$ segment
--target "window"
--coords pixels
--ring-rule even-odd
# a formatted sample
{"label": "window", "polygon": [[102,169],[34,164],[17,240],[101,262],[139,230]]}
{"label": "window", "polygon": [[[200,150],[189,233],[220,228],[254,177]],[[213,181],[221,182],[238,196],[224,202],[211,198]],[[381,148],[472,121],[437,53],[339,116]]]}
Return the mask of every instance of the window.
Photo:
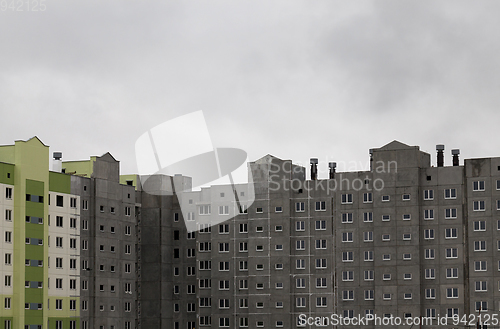
{"label": "window", "polygon": [[296,231],[305,231],[305,221],[297,221],[296,224]]}
{"label": "window", "polygon": [[353,213],[342,213],[342,223],[353,223]]}
{"label": "window", "polygon": [[390,234],[383,234],[382,237],[382,241],[390,241]]}
{"label": "window", "polygon": [[63,246],[63,238],[61,237],[56,237],[56,247],[62,248]]}
{"label": "window", "polygon": [[[127,245],[123,246],[125,247],[124,253],[127,254],[131,254],[131,245]],[[189,252],[191,250],[192,252],[193,257],[192,255],[193,258],[194,256],[194,249],[188,249]],[[189,255],[188,256],[189,258]]]}
{"label": "window", "polygon": [[219,243],[219,252],[229,252],[229,243]]}
{"label": "window", "polygon": [[56,227],[63,227],[63,217],[61,216],[56,216]]}
{"label": "window", "polygon": [[225,309],[230,307],[229,299],[219,299],[219,309]]}
{"label": "window", "polygon": [[458,268],[447,268],[446,271],[446,277],[447,279],[454,278],[458,278]]}
{"label": "window", "polygon": [[220,280],[219,283],[219,290],[229,290],[230,288],[230,284],[229,280]]}
{"label": "window", "polygon": [[444,195],[445,199],[456,199],[456,189],[452,188],[454,189],[445,189],[444,191]]}
{"label": "window", "polygon": [[125,312],[131,312],[131,304],[130,302],[126,302],[125,304],[124,302],[124,308]]}
{"label": "window", "polygon": [[277,206],[276,208],[275,206],[275,212],[282,212],[282,207],[281,206]]}
{"label": "window", "polygon": [[239,233],[248,233],[248,224],[239,224]]}
{"label": "window", "polygon": [[390,221],[390,215],[382,215],[382,221]]}
{"label": "window", "polygon": [[305,210],[305,203],[303,202],[297,202],[296,205],[296,212],[304,212]]}
{"label": "window", "polygon": [[296,288],[306,288],[305,278],[297,278],[296,281]]}
{"label": "window", "polygon": [[342,194],[341,197],[341,203],[344,204],[349,204],[353,202],[352,194]]}
{"label": "window", "polygon": [[383,299],[386,300],[391,300],[391,294],[389,293],[384,293],[383,295]]}
{"label": "window", "polygon": [[10,297],[6,297],[4,300],[4,305],[5,309],[10,309],[11,307],[11,299]]}
{"label": "window", "polygon": [[475,261],[474,264],[474,270],[477,271],[487,271],[487,262],[485,261]]}
{"label": "window", "polygon": [[373,251],[365,251],[364,254],[364,261],[373,261]]}
{"label": "window", "polygon": [[458,258],[458,249],[456,248],[447,248],[446,251],[446,257],[447,259],[454,258]]}
{"label": "window", "polygon": [[479,292],[483,292],[487,291],[487,281],[475,281],[475,291]]}
{"label": "window", "polygon": [[412,294],[410,293],[405,293],[404,295],[404,299],[408,299],[408,300],[412,299]]}
{"label": "window", "polygon": [[411,253],[404,253],[403,256],[403,260],[411,260]]}
{"label": "window", "polygon": [[239,264],[239,270],[242,271],[248,271],[248,261],[240,261]]}
{"label": "window", "polygon": [[[327,298],[325,297],[317,297],[316,300],[316,307],[327,307]],[[353,299],[354,299],[353,295],[352,298]]]}
{"label": "window", "polygon": [[63,308],[62,304],[63,300],[61,299],[56,299],[56,310],[62,310]]}
{"label": "window", "polygon": [[456,208],[452,208],[450,209],[445,209],[445,218],[448,219],[457,218],[457,210]]}
{"label": "window", "polygon": [[425,259],[434,259],[435,257],[435,249],[425,249]]}
{"label": "window", "polygon": [[425,290],[425,298],[428,299],[435,299],[436,297],[435,289],[433,288],[429,288]]}
{"label": "window", "polygon": [[457,238],[457,229],[455,228],[446,228],[445,231],[445,238],[448,239],[453,239]]}
{"label": "window", "polygon": [[317,278],[316,281],[316,288],[327,288],[327,278]]}
{"label": "window", "polygon": [[[353,242],[353,232],[343,232],[342,235],[342,242]],[[316,249],[322,249],[326,249],[326,240],[316,240]],[[321,241],[324,241],[324,247],[322,248],[321,245],[317,244]]]}
{"label": "window", "polygon": [[131,264],[126,263],[124,267],[125,267],[125,273],[131,273]]}
{"label": "window", "polygon": [[229,271],[229,262],[227,261],[221,261],[223,262],[219,262],[219,271]]}
{"label": "window", "polygon": [[373,232],[369,231],[371,232],[364,232],[363,234],[364,238],[364,242],[373,242]]}
{"label": "window", "polygon": [[411,220],[411,214],[403,214],[403,220]]}
{"label": "window", "polygon": [[277,284],[276,282],[275,288],[278,289],[283,289],[283,283],[279,282]]}
{"label": "window", "polygon": [[402,200],[405,201],[411,200],[410,199],[410,194],[403,194],[402,196]]}
{"label": "window", "polygon": [[484,191],[485,189],[485,182],[483,181],[474,181],[473,184],[473,191]]}
{"label": "window", "polygon": [[424,239],[430,240],[428,239],[434,239],[434,229],[425,229],[424,232]]}
{"label": "window", "polygon": [[229,224],[220,224],[219,227],[219,234],[228,234],[230,233],[229,228]]}
{"label": "window", "polygon": [[412,274],[410,273],[405,273],[404,276],[404,280],[411,280],[412,278]]}
{"label": "window", "polygon": [[242,317],[244,318],[240,318],[239,325],[239,327],[248,327],[248,318],[246,317]]}
{"label": "window", "polygon": [[385,273],[383,275],[383,280],[386,281],[391,280],[391,274]]}
{"label": "window", "polygon": [[390,261],[391,259],[391,255],[389,254],[383,254],[383,258],[382,256],[383,261]]}
{"label": "window", "polygon": [[363,198],[363,202],[366,203],[371,203],[373,202],[372,193],[364,193]]}
{"label": "window", "polygon": [[354,279],[354,271],[343,271],[342,274],[342,281],[353,281]]}
{"label": "window", "polygon": [[447,298],[458,298],[458,288],[447,288]]}
{"label": "window", "polygon": [[486,251],[486,241],[474,241],[474,251]]}
{"label": "window", "polygon": [[435,318],[436,316],[436,309],[426,309],[426,317],[431,318]]}
{"label": "window", "polygon": [[300,297],[296,298],[296,307],[306,307],[306,301],[305,297]]}
{"label": "window", "polygon": [[256,213],[263,213],[263,208],[261,207],[257,207],[256,209]]}
{"label": "window", "polygon": [[373,213],[371,212],[366,212],[364,213],[363,214],[363,221],[366,222],[373,222]]}
{"label": "window", "polygon": [[284,250],[283,249],[283,245],[279,244],[280,245],[275,245],[275,250],[280,251]]}
{"label": "window", "polygon": [[[352,262],[353,260],[353,252],[351,251],[346,251],[342,252],[342,261],[345,262]],[[366,253],[365,251],[365,255],[366,257]]]}
{"label": "window", "polygon": [[486,222],[484,221],[474,221],[474,231],[486,231]]}
{"label": "window", "polygon": [[478,312],[483,312],[488,310],[488,305],[486,301],[479,301],[475,302],[475,311]]}
{"label": "window", "polygon": [[424,200],[433,200],[434,198],[433,190],[424,190]]}
{"label": "window", "polygon": [[365,270],[364,273],[364,280],[367,281],[373,281],[374,279],[374,270]]}
{"label": "window", "polygon": [[409,233],[404,233],[403,236],[403,240],[411,240],[411,234]]}
{"label": "window", "polygon": [[[219,215],[228,215],[229,213],[229,206],[219,206]],[[200,214],[201,216],[201,213]]]}
{"label": "window", "polygon": [[425,209],[424,212],[424,220],[433,220],[434,218],[434,210],[432,209]]}
{"label": "window", "polygon": [[276,225],[275,227],[275,231],[278,232],[284,231],[283,230],[283,226],[279,225]]}
{"label": "window", "polygon": [[244,290],[248,289],[248,280],[246,279],[241,279],[243,280],[239,280],[239,288],[240,290]]}
{"label": "window", "polygon": [[433,269],[425,269],[425,279],[435,279],[435,269],[431,268]]}
{"label": "window", "polygon": [[12,210],[8,209],[6,209],[5,212],[5,220],[8,221],[12,221]]}
{"label": "window", "polygon": [[209,205],[200,205],[199,208],[199,215],[210,215],[211,211],[211,206]]}
{"label": "window", "polygon": [[316,224],[315,229],[318,230],[326,230],[326,220],[318,220],[314,223]]}
{"label": "window", "polygon": [[12,188],[7,187],[6,190],[6,199],[12,199]]}
{"label": "window", "polygon": [[56,206],[59,207],[63,207],[63,202],[64,204],[63,199],[64,201],[63,196],[59,195],[58,195],[56,197]]}
{"label": "window", "polygon": [[256,247],[256,251],[263,251],[264,249],[262,245],[257,245]]}
{"label": "window", "polygon": [[5,242],[10,243],[12,243],[12,232],[8,231],[5,231]]}
{"label": "window", "polygon": [[485,201],[473,201],[473,211],[485,211]]}
{"label": "window", "polygon": [[390,201],[390,196],[388,195],[383,195],[382,198],[382,202],[386,202]]}
{"label": "window", "polygon": [[305,269],[305,260],[303,259],[297,259],[296,262],[296,269]]}
{"label": "window", "polygon": [[56,258],[56,268],[60,269],[63,268],[63,258]]}

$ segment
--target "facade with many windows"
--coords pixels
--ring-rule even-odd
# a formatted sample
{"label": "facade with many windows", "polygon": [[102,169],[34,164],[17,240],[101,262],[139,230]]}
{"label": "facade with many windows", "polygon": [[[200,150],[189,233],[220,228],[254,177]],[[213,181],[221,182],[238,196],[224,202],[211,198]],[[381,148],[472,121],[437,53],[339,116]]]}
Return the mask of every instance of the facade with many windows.
{"label": "facade with many windows", "polygon": [[178,195],[172,186],[191,186],[191,177],[154,175],[145,182],[163,193],[150,194],[137,175],[120,176],[119,163],[109,153],[86,161],[62,162],[56,171],[48,171],[48,146],[34,138],[0,148],[0,252],[2,257],[0,295],[0,328],[128,329],[135,328],[299,328],[308,326],[298,319],[301,314],[321,318],[324,326],[333,313],[349,318],[371,314],[383,317],[413,317],[497,313],[500,305],[500,158],[466,159],[464,165],[432,166],[429,154],[396,141],[371,151],[370,171],[338,172],[331,165],[328,179],[318,179],[316,162],[312,162],[312,179],[306,179],[306,169],[269,155],[248,164],[253,178],[253,186],[212,186]]}

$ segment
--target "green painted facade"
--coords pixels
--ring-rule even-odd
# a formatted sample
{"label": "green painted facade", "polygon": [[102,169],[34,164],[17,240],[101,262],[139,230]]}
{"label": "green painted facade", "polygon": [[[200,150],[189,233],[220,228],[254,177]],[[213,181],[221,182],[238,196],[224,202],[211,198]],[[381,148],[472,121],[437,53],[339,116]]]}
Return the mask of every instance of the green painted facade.
{"label": "green painted facade", "polygon": [[[51,305],[51,310],[48,309],[48,265],[47,261],[49,256],[48,239],[48,198],[49,190],[56,192],[69,194],[71,189],[71,176],[58,173],[49,172],[49,148],[35,137],[27,141],[16,141],[14,145],[0,146],[0,183],[13,185],[14,213],[13,221],[14,225],[13,239],[14,249],[12,262],[13,270],[13,294],[11,298],[11,310],[6,310],[2,307],[3,314],[0,318],[0,329],[4,328],[5,320],[12,320],[12,329],[24,329],[24,325],[41,325],[45,329],[49,323],[50,328],[55,328],[56,319],[64,322],[64,328],[69,328],[69,321],[76,321],[77,328],[79,328],[79,298],[71,298],[77,300],[77,310],[69,311],[69,297],[59,298],[64,300],[63,309],[60,313],[52,314],[55,307],[55,299]],[[36,260],[43,260],[43,267],[25,266],[25,259]],[[42,282],[42,288],[25,288],[25,281],[33,281]],[[42,310],[25,309],[25,303],[37,303],[42,304]],[[43,224],[26,222],[26,216],[31,216],[43,218]],[[41,239],[43,244],[26,244],[26,238]],[[3,301],[6,296],[0,296],[3,305]],[[34,197],[28,200],[27,194]]]}
{"label": "green painted facade", "polygon": [[119,179],[120,184],[127,185],[127,181],[132,181],[132,185],[136,188],[137,191],[137,180],[138,176],[134,174],[129,174],[131,175],[120,175]]}
{"label": "green painted facade", "polygon": [[93,167],[95,160],[96,162],[96,157],[94,156],[89,158],[91,159],[90,160],[82,161],[72,161],[64,162],[62,163],[62,167],[65,172],[69,174],[73,174],[85,177],[91,177],[93,172]]}

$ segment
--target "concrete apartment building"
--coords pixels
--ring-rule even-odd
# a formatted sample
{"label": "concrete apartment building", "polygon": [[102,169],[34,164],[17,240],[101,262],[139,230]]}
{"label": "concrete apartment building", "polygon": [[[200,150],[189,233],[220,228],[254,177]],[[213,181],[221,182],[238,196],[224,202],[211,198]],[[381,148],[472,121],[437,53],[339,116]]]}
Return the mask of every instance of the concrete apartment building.
{"label": "concrete apartment building", "polygon": [[[50,172],[48,147],[36,138],[0,147],[0,210],[2,214],[0,250],[2,257],[0,295],[0,328],[102,329],[159,328],[309,328],[298,319],[300,315],[329,318],[333,313],[346,317],[367,315],[409,317],[496,313],[500,308],[500,165],[500,158],[468,159],[461,165],[454,149],[453,166],[443,166],[444,147],[439,146],[437,162],[433,167],[430,154],[396,141],[370,151],[370,171],[338,172],[332,162],[327,178],[318,177],[317,160],[311,160],[310,179],[306,179],[307,169],[269,155],[248,164],[253,178],[252,187],[223,185],[178,194],[173,186],[191,187],[190,177],[160,175],[150,176],[144,186],[136,175],[119,176],[119,163],[109,153],[83,161],[60,161],[61,154],[55,154],[54,169]],[[373,323],[360,327],[373,328]]]}

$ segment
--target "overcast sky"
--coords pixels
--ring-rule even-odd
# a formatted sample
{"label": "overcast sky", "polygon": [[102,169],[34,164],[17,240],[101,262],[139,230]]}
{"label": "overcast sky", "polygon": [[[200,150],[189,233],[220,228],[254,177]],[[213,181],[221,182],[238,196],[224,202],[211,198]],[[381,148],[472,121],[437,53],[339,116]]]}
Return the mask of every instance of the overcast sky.
{"label": "overcast sky", "polygon": [[461,148],[461,158],[500,156],[498,141],[500,114],[500,1],[334,1],[330,0],[286,1],[135,1],[65,1],[45,0],[46,10],[37,12],[0,10],[0,121],[0,144],[10,144],[19,139],[25,140],[36,135],[54,151],[62,151],[64,160],[85,159],[108,151],[121,161],[122,174],[136,172],[134,145],[138,137],[152,127],[183,114],[203,109],[215,147],[238,147],[248,152],[251,161],[269,154],[307,164],[310,157],[317,157],[325,166],[327,161],[362,162],[361,171],[368,158],[368,149],[380,147],[395,139],[430,153],[435,164],[435,144],[446,144],[446,165],[451,163],[451,148]]}

